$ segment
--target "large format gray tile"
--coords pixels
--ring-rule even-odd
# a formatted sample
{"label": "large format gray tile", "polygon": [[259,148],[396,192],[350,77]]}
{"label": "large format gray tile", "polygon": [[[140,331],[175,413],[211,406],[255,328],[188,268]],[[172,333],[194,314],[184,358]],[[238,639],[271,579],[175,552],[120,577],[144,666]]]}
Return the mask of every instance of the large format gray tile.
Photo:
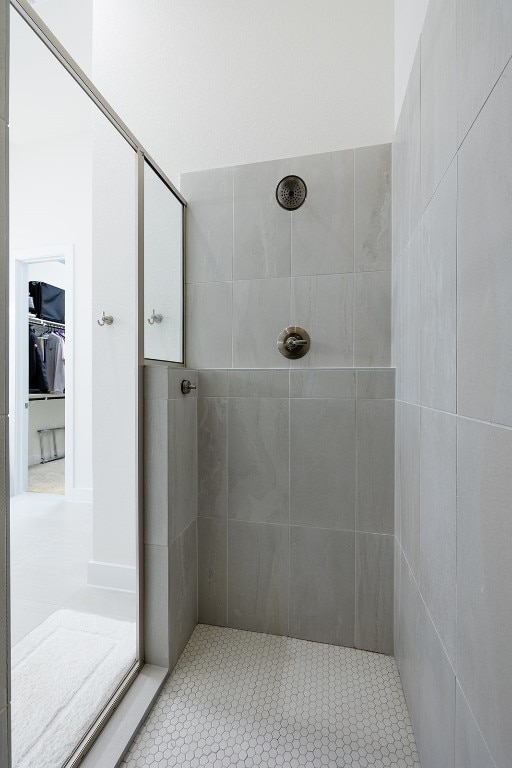
{"label": "large format gray tile", "polygon": [[229,566],[228,577],[228,625],[235,628],[280,635],[288,634],[289,534],[289,526],[241,522],[229,520],[228,553]]}
{"label": "large format gray tile", "polygon": [[233,368],[289,368],[288,360],[280,354],[277,348],[277,340],[280,332],[290,324],[290,280],[282,278],[269,280],[250,280],[238,281],[233,284]]}
{"label": "large format gray tile", "polygon": [[354,533],[330,530],[323,530],[292,526],[290,532],[290,635],[298,638],[337,645],[354,646]]}
{"label": "large format gray tile", "polygon": [[400,667],[399,649],[400,647],[399,631],[400,625],[400,605],[401,583],[401,550],[400,545],[395,536],[394,538],[394,621],[394,654],[398,667]]}
{"label": "large format gray tile", "polygon": [[[9,284],[8,220],[8,128],[0,118],[0,358],[2,362],[2,369],[0,373],[0,414],[7,414],[9,410],[8,395],[9,368],[7,351],[8,339]],[[2,74],[0,57],[0,100],[2,97],[1,90]],[[5,7],[3,2],[0,8],[0,19],[2,16],[2,11]],[[7,2],[7,13],[10,6]],[[1,34],[1,22],[0,24],[0,36]]]}
{"label": "large format gray tile", "polygon": [[404,199],[404,210],[406,226],[406,238],[404,244],[410,239],[419,222],[421,215],[421,115],[420,99],[421,85],[420,81],[421,61],[421,39],[416,52],[405,97],[403,110],[404,114],[404,121],[403,126],[405,142]]}
{"label": "large format gray tile", "polygon": [[457,0],[457,59],[458,137],[461,142],[485,101],[512,53],[512,7],[509,0]]}
{"label": "large format gray tile", "polygon": [[401,323],[401,373],[400,377],[401,399],[407,402],[419,404],[420,400],[420,279],[421,264],[420,260],[421,238],[421,228],[418,226],[400,260],[401,279],[400,283]]}
{"label": "large format gray tile", "polygon": [[230,368],[232,364],[232,324],[233,320],[232,303],[232,282],[216,282],[214,283],[189,284],[186,291],[187,296],[186,307],[187,318],[186,349],[186,360],[188,365],[194,368]]}
{"label": "large format gray tile", "polygon": [[169,565],[169,550],[167,546],[160,546],[146,545],[144,549],[144,579],[145,583],[144,596],[144,631],[145,659],[147,663],[167,668],[169,664],[169,589],[168,581]]}
{"label": "large format gray tile", "polygon": [[168,544],[169,528],[169,437],[168,402],[162,399],[158,400],[146,400],[144,411],[144,543],[163,546]]}
{"label": "large format gray tile", "polygon": [[7,768],[11,765],[10,758],[10,730],[7,709],[0,709],[0,768]]}
{"label": "large format gray tile", "polygon": [[397,399],[401,399],[402,393],[402,308],[403,300],[401,271],[402,273],[403,258],[393,262],[392,279],[392,315],[391,363],[395,370],[395,395]]}
{"label": "large format gray tile", "polygon": [[228,397],[228,370],[200,370],[198,373],[198,397]]}
{"label": "large format gray tile", "polygon": [[7,669],[8,641],[7,629],[8,625],[6,599],[8,594],[7,569],[8,544],[7,539],[7,507],[9,498],[8,483],[8,474],[9,468],[7,444],[8,430],[8,417],[0,415],[0,708],[7,706],[8,696],[7,687],[8,673]]}
{"label": "large format gray tile", "polygon": [[456,26],[456,0],[430,0],[421,38],[421,170],[422,208],[425,208],[457,150]]}
{"label": "large format gray tile", "polygon": [[233,519],[280,523],[288,522],[289,512],[289,482],[288,478],[289,456],[289,401],[285,399],[231,398],[229,402],[228,423],[228,466],[229,478],[228,505],[229,517]]}
{"label": "large format gray tile", "polygon": [[358,273],[354,275],[354,366],[389,366],[391,362],[391,271],[386,271]]}
{"label": "large format gray tile", "polygon": [[287,398],[289,394],[289,372],[286,370],[268,370],[233,370],[228,372],[228,389],[230,397],[261,397],[266,398],[270,397]]}
{"label": "large format gray tile", "polygon": [[355,149],[355,271],[382,270],[391,270],[391,143]]}
{"label": "large format gray tile", "polygon": [[393,616],[394,604],[394,536],[364,533],[356,533],[356,581],[355,585],[356,601],[355,628],[355,647],[379,653],[394,654],[394,620]]}
{"label": "large format gray tile", "polygon": [[395,456],[394,465],[395,469],[394,474],[395,479],[394,486],[395,490],[394,509],[394,533],[398,542],[400,542],[401,536],[401,443],[402,439],[401,430],[401,411],[402,405],[401,401],[397,400],[395,402]]}
{"label": "large format gray tile", "polygon": [[420,491],[420,586],[422,594],[451,662],[455,667],[456,564],[456,496],[457,492],[456,457],[457,425],[455,416],[428,409],[421,410]]}
{"label": "large format gray tile", "polygon": [[198,619],[200,623],[225,626],[227,622],[227,574],[228,570],[227,553],[227,520],[222,520],[210,518],[198,518]]}
{"label": "large format gray tile", "polygon": [[232,281],[233,266],[233,168],[223,168],[185,174],[181,176],[181,191],[188,203],[186,211],[186,240],[187,246],[186,279],[188,283],[197,282]]}
{"label": "large format gray tile", "polygon": [[394,530],[394,431],[395,425],[394,400],[358,400],[356,407],[356,474],[357,478],[356,499],[356,530],[375,533],[393,534]]}
{"label": "large format gray tile", "polygon": [[512,177],[510,170],[512,163],[512,149],[509,127],[512,122],[512,64],[510,64],[494,90],[459,152],[458,253],[458,413],[483,420],[512,426],[512,314],[509,309],[512,289],[512,261],[510,257],[510,243],[512,239]]}
{"label": "large format gray tile", "polygon": [[337,369],[329,370],[297,370],[290,370],[290,398],[345,398],[356,399],[356,372],[352,370]]}
{"label": "large format gray tile", "polygon": [[195,519],[189,526],[172,544],[169,551],[170,564],[168,569],[169,587],[170,656],[171,670],[175,665],[197,623],[198,564],[197,559],[197,523]]}
{"label": "large format gray tile", "polygon": [[[144,401],[156,399],[182,399],[184,396],[181,390],[181,382],[187,378],[197,385],[198,373],[195,369],[176,368],[163,364],[146,364],[144,368]],[[197,397],[197,392],[194,390],[186,397],[190,399]]]}
{"label": "large format gray tile", "polygon": [[169,493],[170,498],[169,515],[169,535],[171,540],[183,532],[197,516],[197,399],[188,399],[184,398],[180,400],[170,401],[168,405],[169,433],[169,463],[168,467],[170,488]]}
{"label": "large format gray tile", "polygon": [[310,367],[334,367],[353,366],[353,275],[320,275],[318,276],[293,278],[291,282],[291,325],[301,326],[310,334],[311,344],[309,352],[297,361],[292,361],[292,366],[303,368]]}
{"label": "large format gray tile", "polygon": [[419,547],[420,525],[420,410],[419,406],[401,403],[401,463],[400,467],[401,479],[401,492],[400,508],[401,512],[400,529],[400,539],[403,551],[416,578],[419,579]]}
{"label": "large format gray tile", "polygon": [[227,518],[228,461],[227,460],[228,430],[227,426],[228,412],[227,398],[219,398],[199,398],[198,403],[198,446],[198,516]]}
{"label": "large format gray tile", "polygon": [[398,260],[408,240],[408,224],[405,213],[406,167],[406,153],[405,130],[407,113],[406,104],[404,104],[395,131],[392,147],[392,258],[393,264]]}
{"label": "large format gray tile", "polygon": [[420,611],[421,599],[418,589],[406,560],[402,555],[400,569],[400,586],[399,607],[400,611],[399,628],[399,668],[401,680],[413,727],[416,733],[418,726],[419,709],[420,673],[419,642],[420,624]]}
{"label": "large format gray tile", "polygon": [[425,606],[421,603],[420,611],[419,654],[420,672],[419,689],[416,693],[417,701],[417,716],[415,726],[415,731],[422,768],[438,768],[445,766],[453,768],[455,748],[455,674],[448,660]]}
{"label": "large format gray tile", "polygon": [[498,766],[507,766],[512,752],[512,700],[510,693],[512,686],[512,611],[512,561],[510,555],[510,543],[512,539],[512,517],[510,513],[510,501],[512,497],[512,431],[500,427],[458,418],[458,497],[457,520],[457,666],[458,678],[491,752]]}
{"label": "large format gray tile", "polygon": [[395,399],[395,370],[378,369],[376,370],[357,370],[357,399]]}
{"label": "large format gray tile", "polygon": [[234,257],[233,274],[235,280],[289,276],[291,267],[291,213],[281,208],[276,200],[276,188],[281,179],[290,173],[291,160],[277,160],[234,167]]}
{"label": "large format gray tile", "polygon": [[354,530],[355,506],[355,400],[315,399],[297,399],[290,402],[290,519],[293,524],[335,529]]}
{"label": "large format gray tile", "polygon": [[480,730],[468,705],[463,692],[458,683],[456,689],[456,725],[455,748],[455,768],[497,768],[486,745]]}
{"label": "large format gray tile", "polygon": [[291,162],[293,166],[293,173],[304,179],[308,192],[306,200],[302,207],[292,214],[292,275],[312,275],[353,272],[354,255],[354,150],[345,150],[336,152],[295,158]]}
{"label": "large format gray tile", "polygon": [[444,177],[423,217],[421,227],[421,340],[420,344],[421,354],[420,370],[421,386],[421,401],[423,405],[451,412],[456,412],[457,292],[457,165],[455,160]]}

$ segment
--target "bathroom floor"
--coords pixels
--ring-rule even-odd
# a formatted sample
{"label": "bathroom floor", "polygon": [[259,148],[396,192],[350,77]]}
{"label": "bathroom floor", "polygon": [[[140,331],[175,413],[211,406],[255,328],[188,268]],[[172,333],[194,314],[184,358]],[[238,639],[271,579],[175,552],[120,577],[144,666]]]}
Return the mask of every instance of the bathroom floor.
{"label": "bathroom floor", "polygon": [[212,765],[216,768],[261,766],[289,768],[303,766],[338,768],[383,768],[387,766],[420,768],[415,742],[396,664],[393,657],[295,639],[209,626],[199,624],[148,718],[129,750],[122,765],[128,768],[183,766],[189,768]]}

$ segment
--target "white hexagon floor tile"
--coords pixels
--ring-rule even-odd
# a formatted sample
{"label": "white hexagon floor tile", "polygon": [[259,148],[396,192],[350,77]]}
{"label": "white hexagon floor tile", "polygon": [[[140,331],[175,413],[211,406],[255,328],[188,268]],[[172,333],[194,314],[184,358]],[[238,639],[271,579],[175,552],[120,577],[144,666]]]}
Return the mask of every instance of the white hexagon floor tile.
{"label": "white hexagon floor tile", "polygon": [[294,639],[202,625],[195,630],[179,662],[122,763],[127,768],[182,766],[186,768],[199,768],[203,766],[248,768],[254,766],[297,768],[304,766],[315,768],[420,768],[415,742],[395,660],[388,656]]}

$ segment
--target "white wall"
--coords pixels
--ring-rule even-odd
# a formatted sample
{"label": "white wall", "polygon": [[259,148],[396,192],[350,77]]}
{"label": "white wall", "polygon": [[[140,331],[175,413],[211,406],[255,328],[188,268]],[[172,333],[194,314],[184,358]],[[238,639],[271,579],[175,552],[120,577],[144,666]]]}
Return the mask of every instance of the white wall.
{"label": "white wall", "polygon": [[213,3],[202,0],[97,0],[94,4],[93,70],[95,83],[171,178],[176,182],[181,172],[315,153],[391,141],[393,133],[393,0],[217,0]]}
{"label": "white wall", "polygon": [[394,45],[395,50],[394,79],[395,127],[398,121],[402,107],[406,89],[428,6],[430,0],[395,0]]}

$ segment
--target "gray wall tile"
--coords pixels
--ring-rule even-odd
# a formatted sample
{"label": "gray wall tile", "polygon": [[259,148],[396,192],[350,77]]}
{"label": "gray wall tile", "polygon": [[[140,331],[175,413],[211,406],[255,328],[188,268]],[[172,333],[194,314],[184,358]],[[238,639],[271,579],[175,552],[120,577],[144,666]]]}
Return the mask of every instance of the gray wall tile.
{"label": "gray wall tile", "polygon": [[420,408],[411,404],[401,403],[401,495],[400,506],[401,510],[400,537],[402,547],[414,575],[419,579],[419,546],[420,524]]}
{"label": "gray wall tile", "polygon": [[228,394],[228,370],[202,370],[198,372],[198,379],[199,383],[198,388],[198,397],[226,397]]}
{"label": "gray wall tile", "polygon": [[227,520],[208,518],[198,518],[198,619],[200,623],[215,625],[226,626],[227,622],[227,571],[228,567],[227,554]]}
{"label": "gray wall tile", "polygon": [[144,540],[146,544],[159,545],[164,546],[168,544],[169,530],[169,508],[170,504],[169,489],[169,481],[172,481],[173,472],[170,466],[168,404],[166,400],[155,400],[147,400],[144,409]]}
{"label": "gray wall tile", "polygon": [[423,405],[451,412],[456,412],[456,325],[457,287],[456,283],[457,259],[457,165],[455,160],[448,170],[436,192],[423,218],[421,228],[421,361],[420,365],[421,383],[421,401]]}
{"label": "gray wall tile", "polygon": [[282,279],[237,281],[233,285],[233,367],[238,368],[289,368],[288,360],[277,351],[277,339],[280,332],[290,324],[290,283],[289,279]]}
{"label": "gray wall tile", "polygon": [[[184,396],[181,390],[181,384],[184,379],[188,379],[197,385],[198,379],[198,372],[194,369],[188,369],[180,367],[175,368],[167,364],[146,364],[144,368],[144,400],[147,401],[155,399],[177,399],[182,400]],[[197,390],[192,390],[187,396],[188,400],[197,397]]]}
{"label": "gray wall tile", "polygon": [[394,520],[394,533],[398,542],[400,543],[401,537],[401,411],[402,405],[401,401],[397,400],[395,402],[395,460],[394,464],[395,468],[395,478],[394,509],[395,513]]}
{"label": "gray wall tile", "polygon": [[340,645],[354,646],[354,534],[345,531],[323,530],[292,526],[290,530],[290,635],[304,639]]}
{"label": "gray wall tile", "polygon": [[426,207],[442,177],[452,160],[457,150],[456,45],[456,0],[430,0],[421,38],[421,168],[422,208]]}
{"label": "gray wall tile", "polygon": [[412,403],[420,403],[420,268],[421,229],[418,227],[403,254],[401,260],[401,283],[400,287],[401,299],[401,370],[400,383],[402,400]]}
{"label": "gray wall tile", "polygon": [[197,399],[184,399],[172,401],[168,403],[169,461],[170,503],[170,536],[171,540],[183,532],[197,516]]}
{"label": "gray wall tile", "polygon": [[2,709],[0,712],[0,768],[10,768],[10,729],[7,709]]}
{"label": "gray wall tile", "polygon": [[167,546],[161,546],[145,545],[144,552],[145,598],[144,603],[144,618],[145,662],[166,668],[169,664],[170,657],[169,638],[169,550]]}
{"label": "gray wall tile", "polygon": [[351,400],[304,399],[290,401],[290,521],[295,524],[349,530],[354,530],[355,502],[355,402]]}
{"label": "gray wall tile", "polygon": [[188,203],[186,211],[186,236],[187,250],[186,279],[188,283],[198,282],[228,281],[233,279],[233,168],[222,168],[181,175],[181,191]]}
{"label": "gray wall tile", "polygon": [[419,698],[415,730],[422,768],[437,768],[454,765],[455,741],[455,675],[441,644],[433,624],[423,604],[420,608],[419,654],[420,660],[420,677],[419,681],[421,694]]}
{"label": "gray wall tile", "polygon": [[391,362],[391,271],[367,272],[356,274],[354,280],[354,366],[388,366]]}
{"label": "gray wall tile", "polygon": [[408,222],[406,218],[405,204],[406,198],[405,194],[406,186],[406,146],[405,142],[406,134],[406,109],[404,104],[396,128],[392,148],[392,258],[393,262],[397,261],[408,239]]}
{"label": "gray wall tile", "polygon": [[270,370],[233,370],[228,372],[228,385],[230,397],[260,397],[265,398],[270,397],[287,398],[289,395],[289,374],[287,370]]}
{"label": "gray wall tile", "polygon": [[463,415],[512,426],[512,314],[509,309],[512,289],[512,261],[510,257],[510,243],[512,239],[512,178],[510,172],[512,153],[509,127],[512,121],[512,64],[510,64],[494,90],[459,152],[458,258],[458,412]]}
{"label": "gray wall tile", "polygon": [[355,644],[357,648],[381,653],[394,654],[394,619],[393,615],[394,603],[394,536],[364,533],[356,533],[356,581],[355,585],[356,599],[355,630]]}
{"label": "gray wall tile", "polygon": [[391,144],[384,144],[355,149],[355,271],[382,270],[391,270]]}
{"label": "gray wall tile", "polygon": [[376,370],[357,370],[357,399],[395,399],[395,370],[378,369]]}
{"label": "gray wall tile", "polygon": [[400,587],[399,606],[400,610],[399,629],[399,667],[401,680],[409,711],[414,731],[418,732],[420,677],[419,637],[420,629],[420,612],[421,598],[415,581],[402,552],[400,571]]}
{"label": "gray wall tile", "polygon": [[170,566],[168,571],[169,585],[170,652],[170,661],[171,669],[174,667],[197,623],[197,589],[198,585],[197,540],[197,523],[195,519],[188,527],[172,544],[169,551]]}
{"label": "gray wall tile", "polygon": [[191,284],[187,286],[186,295],[186,327],[187,331],[186,342],[186,355],[187,365],[196,368],[227,368],[232,366],[232,282],[217,282],[214,283]]}
{"label": "gray wall tile", "polygon": [[401,399],[402,395],[402,308],[403,298],[401,290],[402,285],[401,278],[403,258],[393,263],[392,280],[392,329],[391,352],[392,365],[395,367],[395,394],[397,399]]}
{"label": "gray wall tile", "polygon": [[512,538],[512,517],[509,512],[512,495],[512,431],[498,427],[458,418],[458,497],[457,522],[457,670],[460,683],[497,765],[506,765],[512,752],[512,700],[510,694],[512,687],[512,611],[512,565],[510,555],[510,542]]}
{"label": "gray wall tile", "polygon": [[399,652],[400,642],[399,637],[400,615],[400,593],[401,563],[401,548],[395,536],[394,541],[394,608],[393,612],[394,624],[394,655],[398,666],[400,669],[400,659]]}
{"label": "gray wall tile", "polygon": [[308,192],[306,200],[302,207],[291,214],[292,222],[292,275],[312,275],[353,272],[354,257],[354,150],[346,150],[337,152],[294,158],[292,162],[293,173],[304,179]]}
{"label": "gray wall tile", "polygon": [[356,372],[352,370],[335,369],[333,370],[290,370],[290,397],[295,398],[343,398],[356,399]]}
{"label": "gray wall tile", "polygon": [[404,118],[405,162],[404,180],[405,184],[404,209],[406,225],[405,229],[406,235],[404,245],[408,242],[417,226],[421,215],[421,119],[420,95],[421,87],[420,81],[421,63],[421,40],[414,59],[403,108]]}
{"label": "gray wall tile", "polygon": [[7,443],[8,439],[9,423],[8,417],[0,416],[0,709],[8,704],[8,672],[7,668],[8,658],[8,623],[6,597],[8,593],[8,581],[7,562],[8,552],[7,529],[7,520],[9,497],[9,464]]}
{"label": "gray wall tile", "polygon": [[458,136],[461,142],[488,96],[512,53],[512,8],[508,0],[457,0],[457,28]]}
{"label": "gray wall tile", "polygon": [[279,160],[234,167],[234,280],[290,276],[291,265],[291,214],[279,206],[276,199],[276,187],[281,179],[293,171],[289,170],[292,164],[290,160]]}
{"label": "gray wall tile", "polygon": [[241,629],[283,635],[288,634],[288,585],[289,563],[289,526],[267,524],[249,523],[229,520],[228,549],[229,566],[228,579],[228,618],[229,626]]}
{"label": "gray wall tile", "polygon": [[229,477],[228,508],[230,519],[288,523],[289,511],[289,484],[288,477],[289,455],[289,401],[284,399],[232,398],[229,402],[228,429],[228,467]]}
{"label": "gray wall tile", "polygon": [[[7,349],[8,341],[9,295],[9,273],[8,226],[8,207],[7,203],[8,189],[8,130],[4,122],[0,118],[0,358],[3,362],[0,374],[0,414],[7,414],[9,410],[8,393],[9,370]],[[2,97],[1,91],[2,75],[1,65],[2,59],[0,56],[0,101]],[[0,20],[2,17],[1,9],[5,7],[3,3],[0,9]],[[0,40],[2,32],[0,22]],[[9,8],[7,3],[7,13]]]}
{"label": "gray wall tile", "polygon": [[456,464],[457,425],[455,416],[428,409],[421,410],[420,488],[420,583],[422,594],[451,662],[455,667],[456,561],[456,499],[457,487]]}
{"label": "gray wall tile", "polygon": [[227,518],[228,501],[227,494],[228,482],[228,466],[227,457],[228,435],[228,407],[226,398],[199,398],[198,403],[198,512],[199,516]]}
{"label": "gray wall tile", "polygon": [[353,275],[321,275],[319,276],[293,278],[291,282],[291,322],[287,324],[303,327],[311,336],[311,347],[306,356],[296,361],[292,361],[292,366],[303,368],[308,367],[352,366],[353,359]]}
{"label": "gray wall tile", "polygon": [[456,690],[456,731],[455,754],[455,768],[497,768],[493,760],[460,686],[457,683]]}
{"label": "gray wall tile", "polygon": [[356,406],[356,473],[357,477],[356,500],[356,531],[391,534],[394,530],[394,429],[395,425],[394,400],[359,400]]}

